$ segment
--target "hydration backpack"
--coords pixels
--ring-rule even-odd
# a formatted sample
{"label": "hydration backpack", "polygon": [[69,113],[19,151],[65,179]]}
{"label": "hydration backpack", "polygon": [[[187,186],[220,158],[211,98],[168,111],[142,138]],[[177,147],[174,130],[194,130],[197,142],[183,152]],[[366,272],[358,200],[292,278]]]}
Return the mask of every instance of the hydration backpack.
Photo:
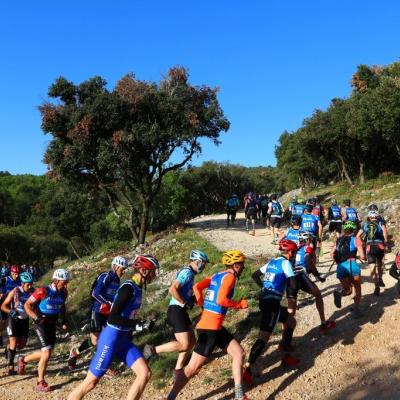
{"label": "hydration backpack", "polygon": [[268,207],[268,200],[264,198],[265,199],[262,199],[260,204],[262,209],[263,207],[264,209]]}
{"label": "hydration backpack", "polygon": [[379,228],[377,223],[369,221],[369,222],[366,223],[365,230],[366,238],[367,242],[376,240],[378,237],[378,230]]}
{"label": "hydration backpack", "polygon": [[280,203],[278,202],[272,202],[272,215],[276,215],[278,216],[282,214],[282,207]]}
{"label": "hydration backpack", "polygon": [[227,204],[228,209],[236,209],[237,207],[236,200],[233,198],[229,198]]}
{"label": "hydration backpack", "polygon": [[355,251],[351,251],[350,245],[352,237],[353,236],[344,236],[340,238],[339,239],[337,243],[334,255],[334,259],[336,263],[340,263],[345,261],[349,259],[350,258],[355,257],[356,253]]}

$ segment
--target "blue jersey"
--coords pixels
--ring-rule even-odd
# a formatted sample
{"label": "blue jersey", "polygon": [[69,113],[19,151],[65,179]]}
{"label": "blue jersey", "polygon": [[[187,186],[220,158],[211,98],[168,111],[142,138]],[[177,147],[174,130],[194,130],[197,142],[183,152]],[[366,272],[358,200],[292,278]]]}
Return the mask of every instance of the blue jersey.
{"label": "blue jersey", "polygon": [[296,243],[297,244],[299,244],[299,237],[300,229],[289,228],[286,233],[285,235],[285,239],[290,240]]}
{"label": "blue jersey", "polygon": [[[231,272],[226,271],[222,271],[217,273],[212,276],[210,285],[207,290],[204,301],[203,309],[220,315],[225,315],[227,312],[227,308],[217,304],[218,293],[222,283],[225,276]],[[232,299],[234,292],[234,288],[232,288],[228,294],[227,298]]]}
{"label": "blue jersey", "polygon": [[304,208],[305,210],[306,205],[302,204],[295,204],[292,211],[292,215],[299,215],[301,216],[304,212]]}
{"label": "blue jersey", "polygon": [[112,271],[104,272],[99,275],[92,290],[91,295],[93,299],[92,310],[98,313],[102,304],[108,304],[112,303],[116,293],[120,285],[120,280],[113,270]]}
{"label": "blue jersey", "polygon": [[295,276],[291,263],[283,257],[279,257],[271,259],[267,264],[260,268],[261,273],[264,275],[263,280],[263,298],[273,297],[281,300],[282,297],[285,291],[288,279]]}
{"label": "blue jersey", "polygon": [[340,221],[341,221],[341,208],[338,206],[336,205],[334,205],[330,207],[328,213],[331,220]]}
{"label": "blue jersey", "polygon": [[[128,285],[132,287],[134,293],[131,299],[127,303],[122,311],[120,315],[124,318],[131,319],[133,320],[141,306],[142,302],[142,289],[136,283],[131,280],[127,280],[120,286],[115,296],[114,301],[117,298],[119,290],[125,285]],[[115,329],[122,331],[130,331],[131,328],[119,326],[107,323],[107,325]]]}
{"label": "blue jersey", "polygon": [[307,250],[310,246],[302,245],[296,253],[294,271],[296,275],[298,275],[302,273],[307,273],[309,259],[308,255]]}
{"label": "blue jersey", "polygon": [[18,313],[18,318],[20,319],[24,319],[28,318],[28,316],[25,311],[24,306],[25,303],[31,295],[35,289],[31,288],[28,292],[25,292],[21,286],[18,287],[14,289],[13,303],[13,307]]}
{"label": "blue jersey", "polygon": [[[176,280],[179,282],[180,286],[179,291],[178,289],[180,295],[184,300],[186,302],[192,297],[193,293],[194,277],[194,273],[191,267],[187,266],[181,269],[176,276]],[[178,305],[183,306],[183,304],[179,303],[173,296],[168,305]]]}
{"label": "blue jersey", "polygon": [[360,219],[358,219],[358,215],[356,209],[355,209],[351,207],[347,207],[345,208],[345,212],[346,218],[345,216],[345,221],[351,221],[356,222]]}
{"label": "blue jersey", "polygon": [[17,287],[21,285],[21,282],[19,276],[18,278],[14,280],[11,276],[7,276],[4,280],[4,284],[3,284],[1,289],[1,293],[5,296],[12,290]]}
{"label": "blue jersey", "polygon": [[302,217],[301,230],[304,231],[310,232],[314,234],[318,234],[318,222],[320,221],[319,217],[316,216],[312,214],[303,214]]}
{"label": "blue jersey", "polygon": [[45,315],[54,316],[60,314],[65,303],[67,297],[67,293],[65,290],[57,291],[54,286],[51,284],[44,288],[38,288],[40,289],[44,289],[43,296],[44,298],[40,300],[39,307],[40,312]]}
{"label": "blue jersey", "polygon": [[283,212],[283,208],[281,203],[277,201],[273,200],[269,205],[269,206],[272,210],[271,213],[271,217],[280,218],[282,217]]}

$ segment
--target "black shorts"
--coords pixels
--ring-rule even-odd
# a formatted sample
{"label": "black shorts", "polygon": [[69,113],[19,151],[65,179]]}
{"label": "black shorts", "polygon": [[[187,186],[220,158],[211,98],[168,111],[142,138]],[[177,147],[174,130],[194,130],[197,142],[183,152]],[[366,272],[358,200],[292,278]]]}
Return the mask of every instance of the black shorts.
{"label": "black shorts", "polygon": [[342,231],[342,222],[338,221],[331,221],[328,228],[329,232],[336,232],[340,234]]}
{"label": "black shorts", "polygon": [[296,284],[295,288],[288,286],[286,290],[287,298],[293,299],[297,299],[298,291],[301,290],[309,294],[311,294],[312,290],[316,287],[315,283],[313,283],[309,277],[309,276],[304,273],[300,273],[302,274],[297,275],[295,280]]}
{"label": "black shorts", "polygon": [[192,324],[186,309],[178,305],[169,305],[167,312],[167,319],[168,323],[172,326],[173,332],[176,333],[188,332],[192,330]]}
{"label": "black shorts", "polygon": [[36,333],[42,350],[48,350],[54,348],[56,340],[56,318],[52,318],[47,320],[41,324],[33,324]]}
{"label": "black shorts", "polygon": [[278,228],[279,229],[281,225],[282,219],[281,217],[271,216],[271,226],[275,228]]}
{"label": "black shorts", "polygon": [[101,332],[104,327],[105,327],[107,322],[108,316],[107,314],[102,314],[98,312],[96,312],[92,310],[91,314],[90,327],[90,332],[93,333],[97,333]]}
{"label": "black shorts", "polygon": [[193,351],[200,355],[205,357],[209,357],[213,351],[215,347],[225,350],[229,344],[234,338],[223,326],[220,330],[215,330],[197,329],[198,337],[197,342],[195,346]]}
{"label": "black shorts", "polygon": [[371,244],[367,244],[366,250],[368,262],[370,264],[374,264],[374,263],[382,261],[384,257],[384,249],[383,245]]}
{"label": "black shorts", "polygon": [[249,219],[256,219],[257,217],[257,212],[256,208],[249,208],[246,212],[246,218]]}
{"label": "black shorts", "polygon": [[227,210],[227,215],[228,217],[231,216],[234,218],[236,217],[237,211],[238,210]]}
{"label": "black shorts", "polygon": [[268,208],[261,208],[261,214],[263,218],[267,218],[267,216]]}
{"label": "black shorts", "polygon": [[261,299],[259,302],[259,307],[261,311],[261,317],[259,329],[266,332],[273,333],[275,326],[278,321],[282,323],[286,323],[289,317],[289,314],[287,308],[280,305],[280,300],[273,298],[268,298],[266,299]]}
{"label": "black shorts", "polygon": [[7,329],[7,335],[10,337],[23,337],[27,338],[29,333],[29,319],[27,318],[23,319],[13,318],[9,318]]}

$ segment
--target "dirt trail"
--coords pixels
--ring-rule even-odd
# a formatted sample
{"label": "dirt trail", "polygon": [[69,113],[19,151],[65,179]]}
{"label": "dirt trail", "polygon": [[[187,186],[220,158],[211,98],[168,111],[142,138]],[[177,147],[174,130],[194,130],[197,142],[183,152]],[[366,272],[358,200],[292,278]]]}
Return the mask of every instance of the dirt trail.
{"label": "dirt trail", "polygon": [[[277,345],[280,337],[274,336],[267,351],[256,365],[257,385],[247,390],[248,397],[253,400],[278,399],[292,400],[319,399],[369,399],[400,399],[400,360],[398,356],[399,298],[393,279],[386,273],[383,278],[386,285],[380,297],[375,297],[367,268],[363,269],[363,292],[362,309],[365,316],[356,321],[350,316],[351,298],[343,298],[343,308],[339,310],[334,307],[332,292],[338,285],[334,271],[328,272],[331,261],[329,255],[331,244],[325,241],[319,270],[327,275],[326,283],[318,285],[323,293],[327,317],[336,320],[338,326],[331,334],[321,335],[318,330],[319,318],[314,303],[307,298],[302,299],[297,314],[298,325],[295,332],[296,355],[301,359],[301,367],[293,371],[283,369],[280,365]],[[202,217],[192,221],[192,227],[220,249],[238,248],[251,257],[273,255],[278,248],[271,244],[272,236],[268,230],[258,226],[255,237],[248,234],[240,217],[235,227],[226,229],[224,215]],[[191,399],[196,400],[233,398],[233,384],[230,376],[230,362],[227,356],[217,355],[187,386],[178,399]],[[57,391],[47,395],[36,395],[33,390],[34,370],[31,376],[0,378],[0,399],[5,400],[50,398],[55,399],[65,399],[67,394],[76,383],[70,380],[82,379],[83,375],[72,376],[56,375],[57,363],[53,362],[51,366],[55,373],[48,380],[57,386]],[[104,379],[86,399],[115,399],[124,398],[131,378],[131,374],[111,380]],[[159,399],[166,391],[157,391],[150,384],[143,397],[147,399]],[[241,341],[248,353],[256,333],[254,329]],[[249,311],[238,311],[236,317],[238,322],[244,319]],[[385,261],[387,269],[393,258],[393,254],[388,254]]]}

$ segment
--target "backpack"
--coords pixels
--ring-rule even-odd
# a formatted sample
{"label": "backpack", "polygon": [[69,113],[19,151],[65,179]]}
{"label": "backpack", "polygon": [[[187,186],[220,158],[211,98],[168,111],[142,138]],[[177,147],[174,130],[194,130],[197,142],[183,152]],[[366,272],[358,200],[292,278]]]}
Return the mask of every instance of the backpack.
{"label": "backpack", "polygon": [[280,216],[282,213],[282,207],[280,203],[278,202],[272,202],[272,215],[275,215]]}
{"label": "backpack", "polygon": [[364,229],[366,237],[366,241],[368,242],[373,241],[377,239],[378,231],[378,224],[371,221],[368,221],[365,226]]}
{"label": "backpack", "polygon": [[261,208],[268,208],[268,201],[265,197],[264,199],[262,199],[260,204],[261,206]]}
{"label": "backpack", "polygon": [[[96,277],[92,283],[90,291],[91,301],[94,302],[95,300],[92,295],[93,291],[94,290],[98,280],[101,275],[105,273],[104,271],[102,272],[96,276]],[[107,276],[107,278],[109,278],[108,273],[109,272],[106,272]]]}
{"label": "backpack", "polygon": [[344,236],[340,238],[339,237],[338,243],[337,241],[336,248],[334,254],[334,259],[336,263],[340,263],[345,261],[355,256],[355,251],[351,251],[350,247],[350,243],[352,238],[352,236]]}
{"label": "backpack", "polygon": [[229,198],[227,202],[227,205],[228,209],[236,209],[237,207],[236,200],[233,198]]}

